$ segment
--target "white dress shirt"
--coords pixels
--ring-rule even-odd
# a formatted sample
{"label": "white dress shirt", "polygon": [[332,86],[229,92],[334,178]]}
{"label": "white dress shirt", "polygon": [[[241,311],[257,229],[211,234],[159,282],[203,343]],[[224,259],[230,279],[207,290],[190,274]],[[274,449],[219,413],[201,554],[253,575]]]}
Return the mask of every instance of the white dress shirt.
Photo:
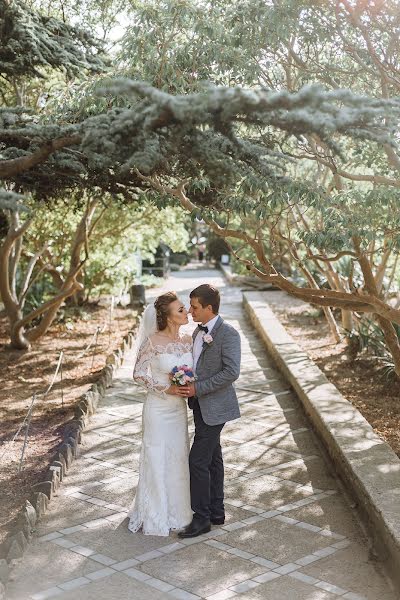
{"label": "white dress shirt", "polygon": [[[202,351],[203,345],[203,338],[206,332],[200,330],[196,336],[193,347],[193,363],[194,373],[196,373],[196,368],[198,360]],[[217,315],[209,321],[203,325],[208,327],[208,334],[210,334],[213,328],[219,317],[219,315]]]}

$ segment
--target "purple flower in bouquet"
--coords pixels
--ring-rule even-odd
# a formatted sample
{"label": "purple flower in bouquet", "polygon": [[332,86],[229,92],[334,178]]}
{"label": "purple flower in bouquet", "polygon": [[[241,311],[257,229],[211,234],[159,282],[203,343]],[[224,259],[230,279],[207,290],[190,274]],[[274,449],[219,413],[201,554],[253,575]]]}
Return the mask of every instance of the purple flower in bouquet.
{"label": "purple flower in bouquet", "polygon": [[192,368],[187,365],[183,365],[179,366],[175,366],[172,370],[170,374],[171,383],[175,385],[184,386],[195,381],[195,376],[193,372]]}

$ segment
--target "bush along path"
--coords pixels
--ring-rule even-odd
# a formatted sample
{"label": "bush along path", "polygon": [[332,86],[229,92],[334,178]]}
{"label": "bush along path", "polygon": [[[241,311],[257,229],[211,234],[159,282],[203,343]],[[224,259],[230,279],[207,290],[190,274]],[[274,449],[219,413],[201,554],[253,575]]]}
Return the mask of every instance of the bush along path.
{"label": "bush along path", "polygon": [[206,535],[182,541],[174,533],[167,538],[131,534],[127,528],[127,512],[135,493],[141,438],[141,416],[145,392],[133,383],[129,351],[82,435],[81,455],[72,465],[48,511],[38,525],[37,535],[8,585],[9,600],[43,600],[57,596],[60,600],[159,599],[176,598],[184,600],[208,599],[269,600],[307,599],[332,600],[338,597],[348,600],[396,600],[378,562],[371,559],[369,544],[355,512],[325,459],[305,417],[298,399],[278,372],[243,311],[240,291],[227,285],[215,271],[186,270],[174,275],[165,285],[165,289],[177,289],[184,300],[187,291],[204,280],[218,285],[222,293],[222,315],[241,332],[243,348],[242,372],[237,387],[243,418],[225,425],[222,435],[226,470],[226,522]]}

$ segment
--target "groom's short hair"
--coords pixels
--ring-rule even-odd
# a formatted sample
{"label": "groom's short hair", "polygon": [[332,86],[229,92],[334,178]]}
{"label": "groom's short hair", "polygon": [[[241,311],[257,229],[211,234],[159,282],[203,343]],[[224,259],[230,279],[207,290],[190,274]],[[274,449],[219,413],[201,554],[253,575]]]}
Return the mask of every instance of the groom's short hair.
{"label": "groom's short hair", "polygon": [[203,308],[211,304],[214,314],[218,314],[220,305],[220,294],[217,288],[209,284],[202,284],[193,290],[190,294],[190,298],[196,297]]}

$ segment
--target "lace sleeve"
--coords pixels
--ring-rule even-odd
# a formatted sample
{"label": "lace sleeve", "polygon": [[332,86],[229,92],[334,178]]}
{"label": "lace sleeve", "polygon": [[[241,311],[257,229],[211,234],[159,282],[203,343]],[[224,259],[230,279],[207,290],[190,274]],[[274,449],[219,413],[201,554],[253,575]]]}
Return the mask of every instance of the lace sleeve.
{"label": "lace sleeve", "polygon": [[135,382],[149,390],[161,393],[166,391],[171,386],[167,385],[160,385],[152,379],[150,366],[151,360],[154,354],[154,350],[149,338],[147,338],[140,348],[133,374]]}

